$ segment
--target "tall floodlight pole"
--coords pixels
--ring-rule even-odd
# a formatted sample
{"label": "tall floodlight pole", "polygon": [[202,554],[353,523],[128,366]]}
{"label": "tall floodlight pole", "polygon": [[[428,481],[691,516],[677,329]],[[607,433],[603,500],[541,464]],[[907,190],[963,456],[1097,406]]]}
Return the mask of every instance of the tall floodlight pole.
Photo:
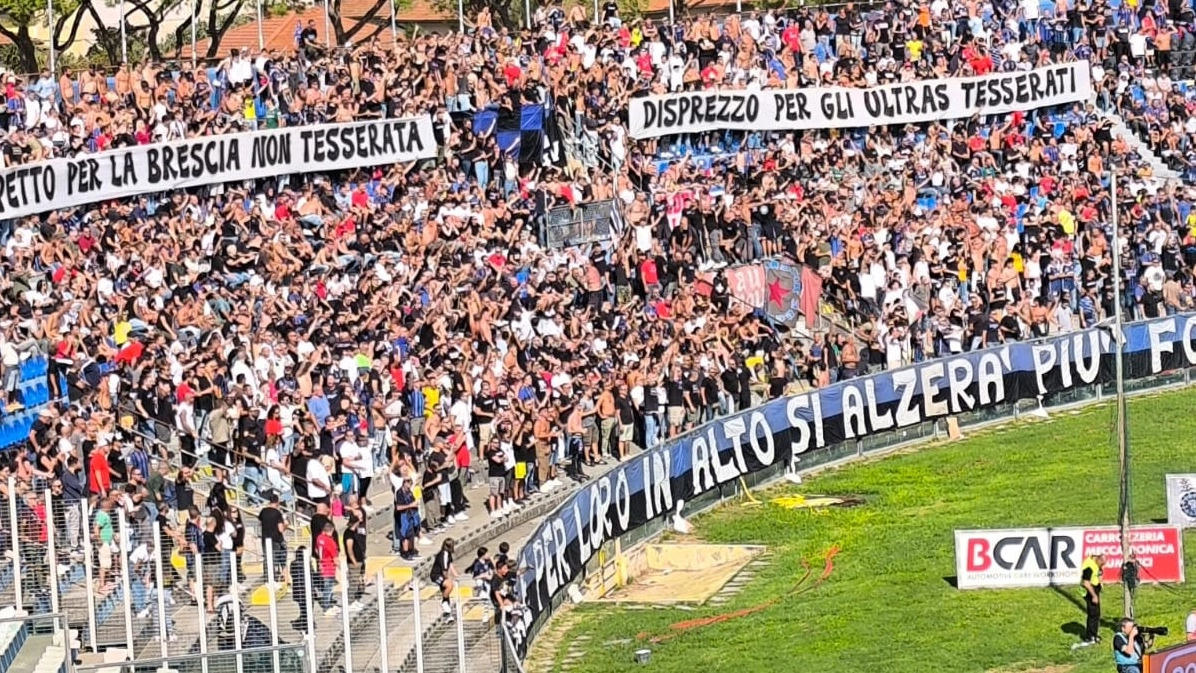
{"label": "tall floodlight pole", "polygon": [[127,64],[128,59],[127,52],[126,15],[125,1],[121,0],[119,4],[120,20],[120,31],[121,53],[122,64]]}
{"label": "tall floodlight pole", "polygon": [[[1110,192],[1112,204],[1112,239],[1114,310],[1114,324],[1116,383],[1116,422],[1120,472],[1119,520],[1123,569],[1133,560],[1130,535],[1131,522],[1130,473],[1127,410],[1124,383],[1122,292],[1122,276],[1120,256],[1119,213],[1116,169],[1110,171]],[[1133,589],[1122,574],[1122,581],[1126,617],[1134,618]]]}
{"label": "tall floodlight pole", "polygon": [[197,65],[197,4],[199,0],[193,0],[190,4],[190,32],[192,52],[191,59],[192,68],[195,69]]}
{"label": "tall floodlight pole", "polygon": [[54,28],[55,22],[53,0],[47,0],[47,18],[49,53],[49,68],[52,75],[56,75],[56,59],[55,32]]}

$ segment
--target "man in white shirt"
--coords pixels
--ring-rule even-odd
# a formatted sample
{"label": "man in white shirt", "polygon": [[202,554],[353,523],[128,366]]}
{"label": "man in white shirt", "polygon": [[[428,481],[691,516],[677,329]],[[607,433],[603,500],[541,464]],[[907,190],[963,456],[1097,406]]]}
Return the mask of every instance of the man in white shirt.
{"label": "man in white shirt", "polygon": [[356,486],[356,492],[359,497],[367,497],[371,480],[374,472],[373,457],[368,438],[365,433],[358,431],[354,436],[346,437],[338,449],[343,467],[352,473]]}
{"label": "man in white shirt", "polygon": [[332,487],[328,467],[325,463],[332,464],[332,459],[326,455],[317,460],[308,460],[305,477],[307,481],[308,495],[313,502],[318,504],[322,503],[328,505]]}

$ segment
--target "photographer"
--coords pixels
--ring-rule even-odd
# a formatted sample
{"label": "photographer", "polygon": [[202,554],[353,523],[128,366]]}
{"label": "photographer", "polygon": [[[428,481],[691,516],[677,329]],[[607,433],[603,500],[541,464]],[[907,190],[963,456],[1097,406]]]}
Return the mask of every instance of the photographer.
{"label": "photographer", "polygon": [[1118,673],[1142,673],[1141,664],[1144,644],[1139,634],[1139,629],[1132,619],[1122,618],[1119,622],[1117,631],[1114,636],[1113,643],[1113,654]]}

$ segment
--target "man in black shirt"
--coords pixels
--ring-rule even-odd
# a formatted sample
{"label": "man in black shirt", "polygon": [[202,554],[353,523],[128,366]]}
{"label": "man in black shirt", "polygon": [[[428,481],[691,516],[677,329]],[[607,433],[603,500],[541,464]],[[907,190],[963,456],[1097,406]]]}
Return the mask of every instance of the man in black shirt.
{"label": "man in black shirt", "polygon": [[[317,503],[315,512],[312,516],[309,527],[311,534],[311,552],[314,559],[318,560],[318,552],[315,541],[318,536],[323,530],[326,523],[331,523],[330,511],[328,505],[324,503]],[[334,534],[332,537],[334,541],[338,540],[338,536]]]}
{"label": "man in black shirt", "polygon": [[738,377],[738,390],[739,398],[737,406],[740,411],[748,409],[752,406],[751,401],[751,391],[750,387],[751,381],[751,374],[746,365],[741,359],[737,358],[736,370]]}
{"label": "man in black shirt", "polygon": [[474,399],[472,415],[473,425],[477,428],[478,440],[477,446],[484,447],[489,446],[492,433],[492,423],[495,415],[497,404],[494,396],[491,390],[489,382],[482,381],[480,394]]}
{"label": "man in black shirt", "polygon": [[258,514],[261,540],[263,551],[263,558],[267,558],[267,547],[272,549],[272,564],[274,568],[273,582],[278,582],[287,565],[287,555],[285,537],[286,525],[279,507],[279,495],[275,492],[270,492],[267,503]]}
{"label": "man in black shirt", "polygon": [[736,413],[739,394],[739,380],[737,372],[733,367],[728,367],[723,369],[719,376],[723,389],[726,394],[720,399],[721,405],[720,411],[725,415]]}
{"label": "man in black shirt", "polygon": [[510,582],[510,561],[504,558],[503,560],[496,562],[494,573],[490,580],[489,590],[491,603],[495,609],[496,624],[502,624],[507,610],[512,604],[509,588]]}
{"label": "man in black shirt", "polygon": [[685,392],[679,374],[676,370],[670,380],[665,383],[667,406],[668,437],[675,437],[682,431],[685,419]]}
{"label": "man in black shirt", "polygon": [[484,454],[488,468],[487,474],[488,478],[489,492],[488,504],[491,518],[498,518],[503,512],[503,494],[505,490],[506,464],[505,466],[506,456],[497,439],[491,439],[486,446]]}

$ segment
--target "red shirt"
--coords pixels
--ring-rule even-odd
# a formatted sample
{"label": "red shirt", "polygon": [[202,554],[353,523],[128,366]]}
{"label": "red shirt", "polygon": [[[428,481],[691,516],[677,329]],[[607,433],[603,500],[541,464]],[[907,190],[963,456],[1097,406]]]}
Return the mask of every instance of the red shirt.
{"label": "red shirt", "polygon": [[359,208],[368,208],[369,204],[369,194],[364,190],[360,189],[353,192],[351,199],[352,205]]}
{"label": "red shirt", "polygon": [[782,33],[782,40],[789,50],[795,54],[800,53],[800,32],[798,28],[795,24],[789,24]]}
{"label": "red shirt", "polygon": [[659,283],[658,273],[655,261],[650,258],[641,263],[641,276],[645,285],[654,285]]}
{"label": "red shirt", "polygon": [[335,578],[337,570],[337,559],[339,551],[335,541],[331,536],[325,533],[321,533],[316,540],[316,547],[320,570],[321,577],[326,578]]}
{"label": "red shirt", "polygon": [[110,467],[106,456],[106,452],[98,449],[92,450],[89,460],[89,475],[88,477],[89,489],[92,494],[99,494],[108,492],[111,488],[111,478]]}
{"label": "red shirt", "polygon": [[513,63],[509,63],[503,70],[503,74],[507,82],[508,87],[514,87],[518,82],[522,74],[522,69],[517,65]]}

